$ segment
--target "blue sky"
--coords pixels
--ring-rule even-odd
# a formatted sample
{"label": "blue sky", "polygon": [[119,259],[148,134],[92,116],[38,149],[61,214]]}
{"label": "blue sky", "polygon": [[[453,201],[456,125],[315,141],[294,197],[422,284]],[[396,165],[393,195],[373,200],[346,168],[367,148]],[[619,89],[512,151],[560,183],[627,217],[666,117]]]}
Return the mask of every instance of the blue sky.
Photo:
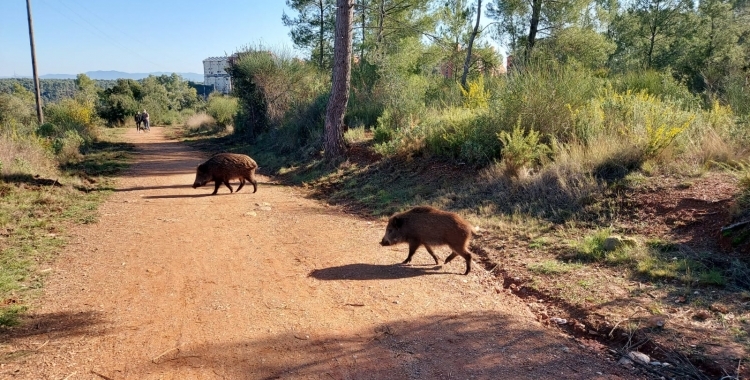
{"label": "blue sky", "polygon": [[[203,59],[232,53],[245,47],[262,45],[275,51],[286,51],[297,56],[304,53],[295,50],[287,28],[281,22],[282,13],[297,14],[285,6],[285,0],[216,0],[212,1],[184,0],[31,0],[39,75],[56,74],[75,74],[99,70],[113,70],[133,73],[164,72],[184,72],[203,73]],[[32,76],[26,7],[26,0],[0,0],[0,76]],[[483,13],[483,24],[489,22]]]}
{"label": "blue sky", "polygon": [[[74,74],[98,70],[114,70],[128,72],[188,72],[203,73],[202,60],[210,56],[223,56],[248,45],[262,45],[277,50],[284,49],[295,53],[288,30],[281,22],[282,11],[295,14],[287,8],[283,0],[219,0],[213,1],[175,0],[31,0],[39,74]],[[0,0],[0,13],[3,17],[0,23],[0,76],[30,76],[32,72],[26,8],[26,0]]]}

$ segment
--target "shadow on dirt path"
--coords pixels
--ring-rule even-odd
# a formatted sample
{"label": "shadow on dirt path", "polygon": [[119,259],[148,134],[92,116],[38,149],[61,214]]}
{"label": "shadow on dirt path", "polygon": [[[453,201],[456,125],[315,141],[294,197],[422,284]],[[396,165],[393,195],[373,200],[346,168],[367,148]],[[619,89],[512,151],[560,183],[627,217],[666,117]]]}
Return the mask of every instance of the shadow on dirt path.
{"label": "shadow on dirt path", "polygon": [[[191,189],[195,168],[207,157],[177,141],[167,141],[160,127],[147,134],[128,131],[125,137],[137,147],[133,167],[118,179],[115,191],[101,207],[99,222],[72,230],[69,244],[53,266],[43,294],[22,325],[4,334],[0,343],[0,378],[27,379],[436,379],[466,378],[485,379],[621,379],[642,378],[611,362],[603,352],[590,350],[538,323],[525,304],[495,287],[492,275],[479,268],[463,277],[463,263],[434,266],[429,255],[417,253],[412,266],[396,265],[403,260],[407,247],[381,247],[379,243],[386,221],[367,221],[307,198],[301,189],[278,185],[270,186],[271,178],[260,176],[258,191],[229,194],[225,187],[211,197],[212,186]],[[437,256],[446,256],[445,247]]]}

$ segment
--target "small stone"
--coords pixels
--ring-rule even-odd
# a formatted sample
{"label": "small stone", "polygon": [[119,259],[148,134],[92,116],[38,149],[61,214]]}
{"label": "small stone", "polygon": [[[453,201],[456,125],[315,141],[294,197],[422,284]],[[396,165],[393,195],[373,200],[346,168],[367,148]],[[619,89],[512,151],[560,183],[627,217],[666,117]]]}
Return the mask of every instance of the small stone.
{"label": "small stone", "polygon": [[660,366],[663,364],[657,361],[653,361],[649,363],[650,365],[655,366]]}
{"label": "small stone", "polygon": [[251,212],[246,212],[244,215],[244,216],[255,217],[257,216],[257,213],[253,211],[249,211]]}
{"label": "small stone", "polygon": [[630,365],[633,363],[632,360],[631,360],[626,357],[622,357],[618,362],[618,363],[616,364],[625,366]]}
{"label": "small stone", "polygon": [[702,321],[707,319],[711,316],[709,312],[705,310],[701,310],[697,312],[693,315],[694,320],[695,319],[702,320]]}
{"label": "small stone", "polygon": [[709,306],[710,310],[724,314],[725,314],[728,312],[728,308],[725,306],[720,304],[716,304],[716,303]]}
{"label": "small stone", "polygon": [[654,327],[662,327],[665,325],[666,321],[664,317],[662,316],[652,316],[648,321],[648,326],[653,328]]}
{"label": "small stone", "polygon": [[637,351],[632,351],[628,353],[628,357],[633,360],[638,361],[642,363],[646,363],[646,364],[650,363],[650,358],[648,355],[641,353]]}

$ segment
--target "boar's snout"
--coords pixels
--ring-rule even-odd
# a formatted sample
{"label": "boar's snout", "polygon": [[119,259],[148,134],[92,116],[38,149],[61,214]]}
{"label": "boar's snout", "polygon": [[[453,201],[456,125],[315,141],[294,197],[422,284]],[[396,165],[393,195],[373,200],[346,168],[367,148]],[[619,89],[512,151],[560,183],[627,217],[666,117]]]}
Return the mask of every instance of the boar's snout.
{"label": "boar's snout", "polygon": [[380,244],[382,246],[388,246],[392,244],[384,237],[381,241]]}

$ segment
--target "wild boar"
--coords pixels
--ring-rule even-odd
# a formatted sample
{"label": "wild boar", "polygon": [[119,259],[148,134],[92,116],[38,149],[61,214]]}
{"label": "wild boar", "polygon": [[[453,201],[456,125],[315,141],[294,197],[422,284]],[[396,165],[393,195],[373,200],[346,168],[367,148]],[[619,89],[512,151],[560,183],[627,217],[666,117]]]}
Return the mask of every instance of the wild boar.
{"label": "wild boar", "polygon": [[416,251],[422,244],[438,265],[439,261],[430,246],[448,245],[453,252],[444,260],[446,264],[460,254],[466,261],[466,268],[465,275],[471,271],[471,253],[468,248],[474,228],[457,214],[440,210],[429,206],[418,206],[408,211],[393,215],[389,220],[385,234],[380,243],[383,247],[405,242],[409,244],[409,252],[407,258],[402,264],[408,264]]}
{"label": "wild boar", "polygon": [[216,195],[219,188],[222,183],[228,187],[233,194],[234,190],[229,181],[236,178],[240,178],[240,184],[237,191],[242,189],[246,180],[253,184],[254,190],[254,194],[257,190],[257,182],[254,176],[255,172],[258,167],[257,163],[247,155],[231,153],[217,153],[202,164],[198,166],[193,188],[200,187],[211,181],[215,181],[215,188],[212,195]]}

